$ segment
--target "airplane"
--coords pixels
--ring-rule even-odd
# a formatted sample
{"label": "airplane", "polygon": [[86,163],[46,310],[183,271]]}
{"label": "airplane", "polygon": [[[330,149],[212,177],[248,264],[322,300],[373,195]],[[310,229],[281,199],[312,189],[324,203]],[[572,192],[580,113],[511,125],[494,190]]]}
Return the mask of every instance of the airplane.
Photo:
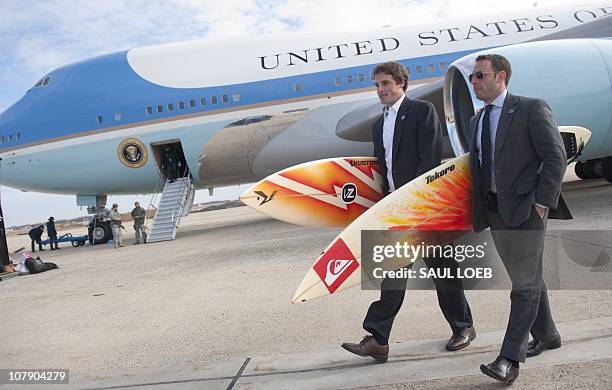
{"label": "airplane", "polygon": [[[576,173],[582,178],[603,177],[612,182],[612,39],[612,3],[608,0],[563,8],[543,9],[537,8],[470,21],[431,23],[424,27],[390,28],[374,31],[331,34],[301,33],[200,40],[141,47],[92,58],[57,68],[42,77],[23,97],[0,114],[0,184],[23,190],[76,195],[78,206],[87,206],[90,214],[104,210],[107,194],[153,194],[170,187],[167,167],[169,155],[176,161],[178,176],[186,177],[195,190],[253,182],[294,164],[330,157],[372,155],[370,127],[382,111],[370,74],[377,63],[393,60],[402,62],[410,71],[409,97],[431,101],[445,121],[445,156],[459,155],[466,151],[466,121],[480,107],[467,82],[470,60],[477,51],[494,48],[509,58],[515,71],[509,91],[548,99],[559,125],[587,126],[594,134],[576,164]],[[110,239],[110,230],[101,216],[90,227],[97,243]]]}

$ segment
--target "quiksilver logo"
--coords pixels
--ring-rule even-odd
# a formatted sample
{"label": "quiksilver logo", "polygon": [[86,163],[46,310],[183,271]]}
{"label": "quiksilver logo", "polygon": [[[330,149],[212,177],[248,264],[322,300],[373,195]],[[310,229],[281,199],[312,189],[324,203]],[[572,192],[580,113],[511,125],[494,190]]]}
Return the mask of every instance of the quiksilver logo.
{"label": "quiksilver logo", "polygon": [[341,276],[343,272],[347,270],[351,263],[355,261],[351,259],[338,259],[336,260],[329,261],[325,278],[325,283],[330,286]]}
{"label": "quiksilver logo", "polygon": [[426,179],[427,183],[428,184],[429,184],[450,172],[454,171],[455,170],[455,166],[454,164],[448,167],[447,167],[443,170],[437,171],[432,175],[428,175]]}

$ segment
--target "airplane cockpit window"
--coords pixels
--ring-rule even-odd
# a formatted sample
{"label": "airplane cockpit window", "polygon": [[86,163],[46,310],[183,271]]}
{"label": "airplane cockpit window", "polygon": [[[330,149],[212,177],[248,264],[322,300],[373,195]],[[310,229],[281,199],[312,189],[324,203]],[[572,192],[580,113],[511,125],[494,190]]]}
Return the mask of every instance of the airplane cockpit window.
{"label": "airplane cockpit window", "polygon": [[47,76],[42,78],[32,87],[35,88],[44,87],[48,85],[50,81],[51,76]]}

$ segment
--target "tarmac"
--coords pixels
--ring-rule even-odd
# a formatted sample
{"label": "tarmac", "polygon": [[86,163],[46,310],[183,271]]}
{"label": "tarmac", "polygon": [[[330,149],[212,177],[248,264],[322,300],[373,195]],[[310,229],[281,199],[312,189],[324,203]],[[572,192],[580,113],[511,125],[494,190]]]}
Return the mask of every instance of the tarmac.
{"label": "tarmac", "polygon": [[[358,342],[365,333],[360,326],[369,304],[378,298],[378,292],[353,288],[333,296],[293,305],[289,301],[313,261],[340,230],[302,227],[276,221],[244,207],[191,214],[183,220],[175,241],[134,246],[131,225],[123,248],[113,249],[111,245],[72,247],[65,244],[60,251],[42,251],[41,259],[59,264],[60,269],[1,281],[3,340],[0,344],[1,369],[70,369],[70,383],[52,387],[87,389],[119,388],[178,389],[279,389],[382,388],[386,389],[495,388],[504,387],[479,372],[479,364],[491,362],[497,355],[508,319],[509,291],[466,291],[473,315],[478,336],[467,349],[449,354],[443,347],[451,333],[438,307],[435,291],[409,291],[394,326],[390,344],[390,358],[386,364],[376,364],[372,359],[353,356],[338,346],[344,341]],[[549,290],[552,311],[563,339],[562,348],[528,359],[512,389],[584,388],[589,389],[612,389],[612,290],[584,290]],[[549,229],[561,228],[610,231],[612,239],[612,185],[602,180],[577,181],[570,176],[562,192],[575,218],[571,221],[549,221]],[[28,236],[8,236],[9,248],[29,247]],[[42,386],[5,384],[1,388],[38,388]]]}

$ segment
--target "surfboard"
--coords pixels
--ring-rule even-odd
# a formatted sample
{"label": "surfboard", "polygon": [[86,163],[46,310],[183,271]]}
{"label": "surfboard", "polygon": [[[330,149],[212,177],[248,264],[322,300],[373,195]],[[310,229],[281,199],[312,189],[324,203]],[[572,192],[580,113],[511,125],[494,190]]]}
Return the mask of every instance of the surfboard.
{"label": "surfboard", "polygon": [[[416,178],[395,191],[367,210],[343,230],[328,246],[310,268],[298,288],[292,300],[293,303],[304,301],[327,295],[333,294],[362,283],[360,270],[361,262],[361,230],[393,230],[406,232],[405,241],[411,243],[427,242],[433,237],[424,237],[422,232],[441,231],[449,232],[448,236],[438,235],[436,243],[447,243],[458,237],[457,232],[467,232],[472,230],[471,212],[472,196],[472,185],[468,153],[448,161]],[[573,161],[580,152],[590,137],[590,132],[586,129],[578,127],[560,127],[568,155],[568,161]],[[408,264],[397,264],[397,269]]]}
{"label": "surfboard", "polygon": [[383,198],[382,179],[376,157],[344,157],[320,160],[304,163],[285,169],[267,177],[249,188],[240,198],[243,203],[258,211],[279,220],[298,225],[321,227],[345,227],[377,202]]}

